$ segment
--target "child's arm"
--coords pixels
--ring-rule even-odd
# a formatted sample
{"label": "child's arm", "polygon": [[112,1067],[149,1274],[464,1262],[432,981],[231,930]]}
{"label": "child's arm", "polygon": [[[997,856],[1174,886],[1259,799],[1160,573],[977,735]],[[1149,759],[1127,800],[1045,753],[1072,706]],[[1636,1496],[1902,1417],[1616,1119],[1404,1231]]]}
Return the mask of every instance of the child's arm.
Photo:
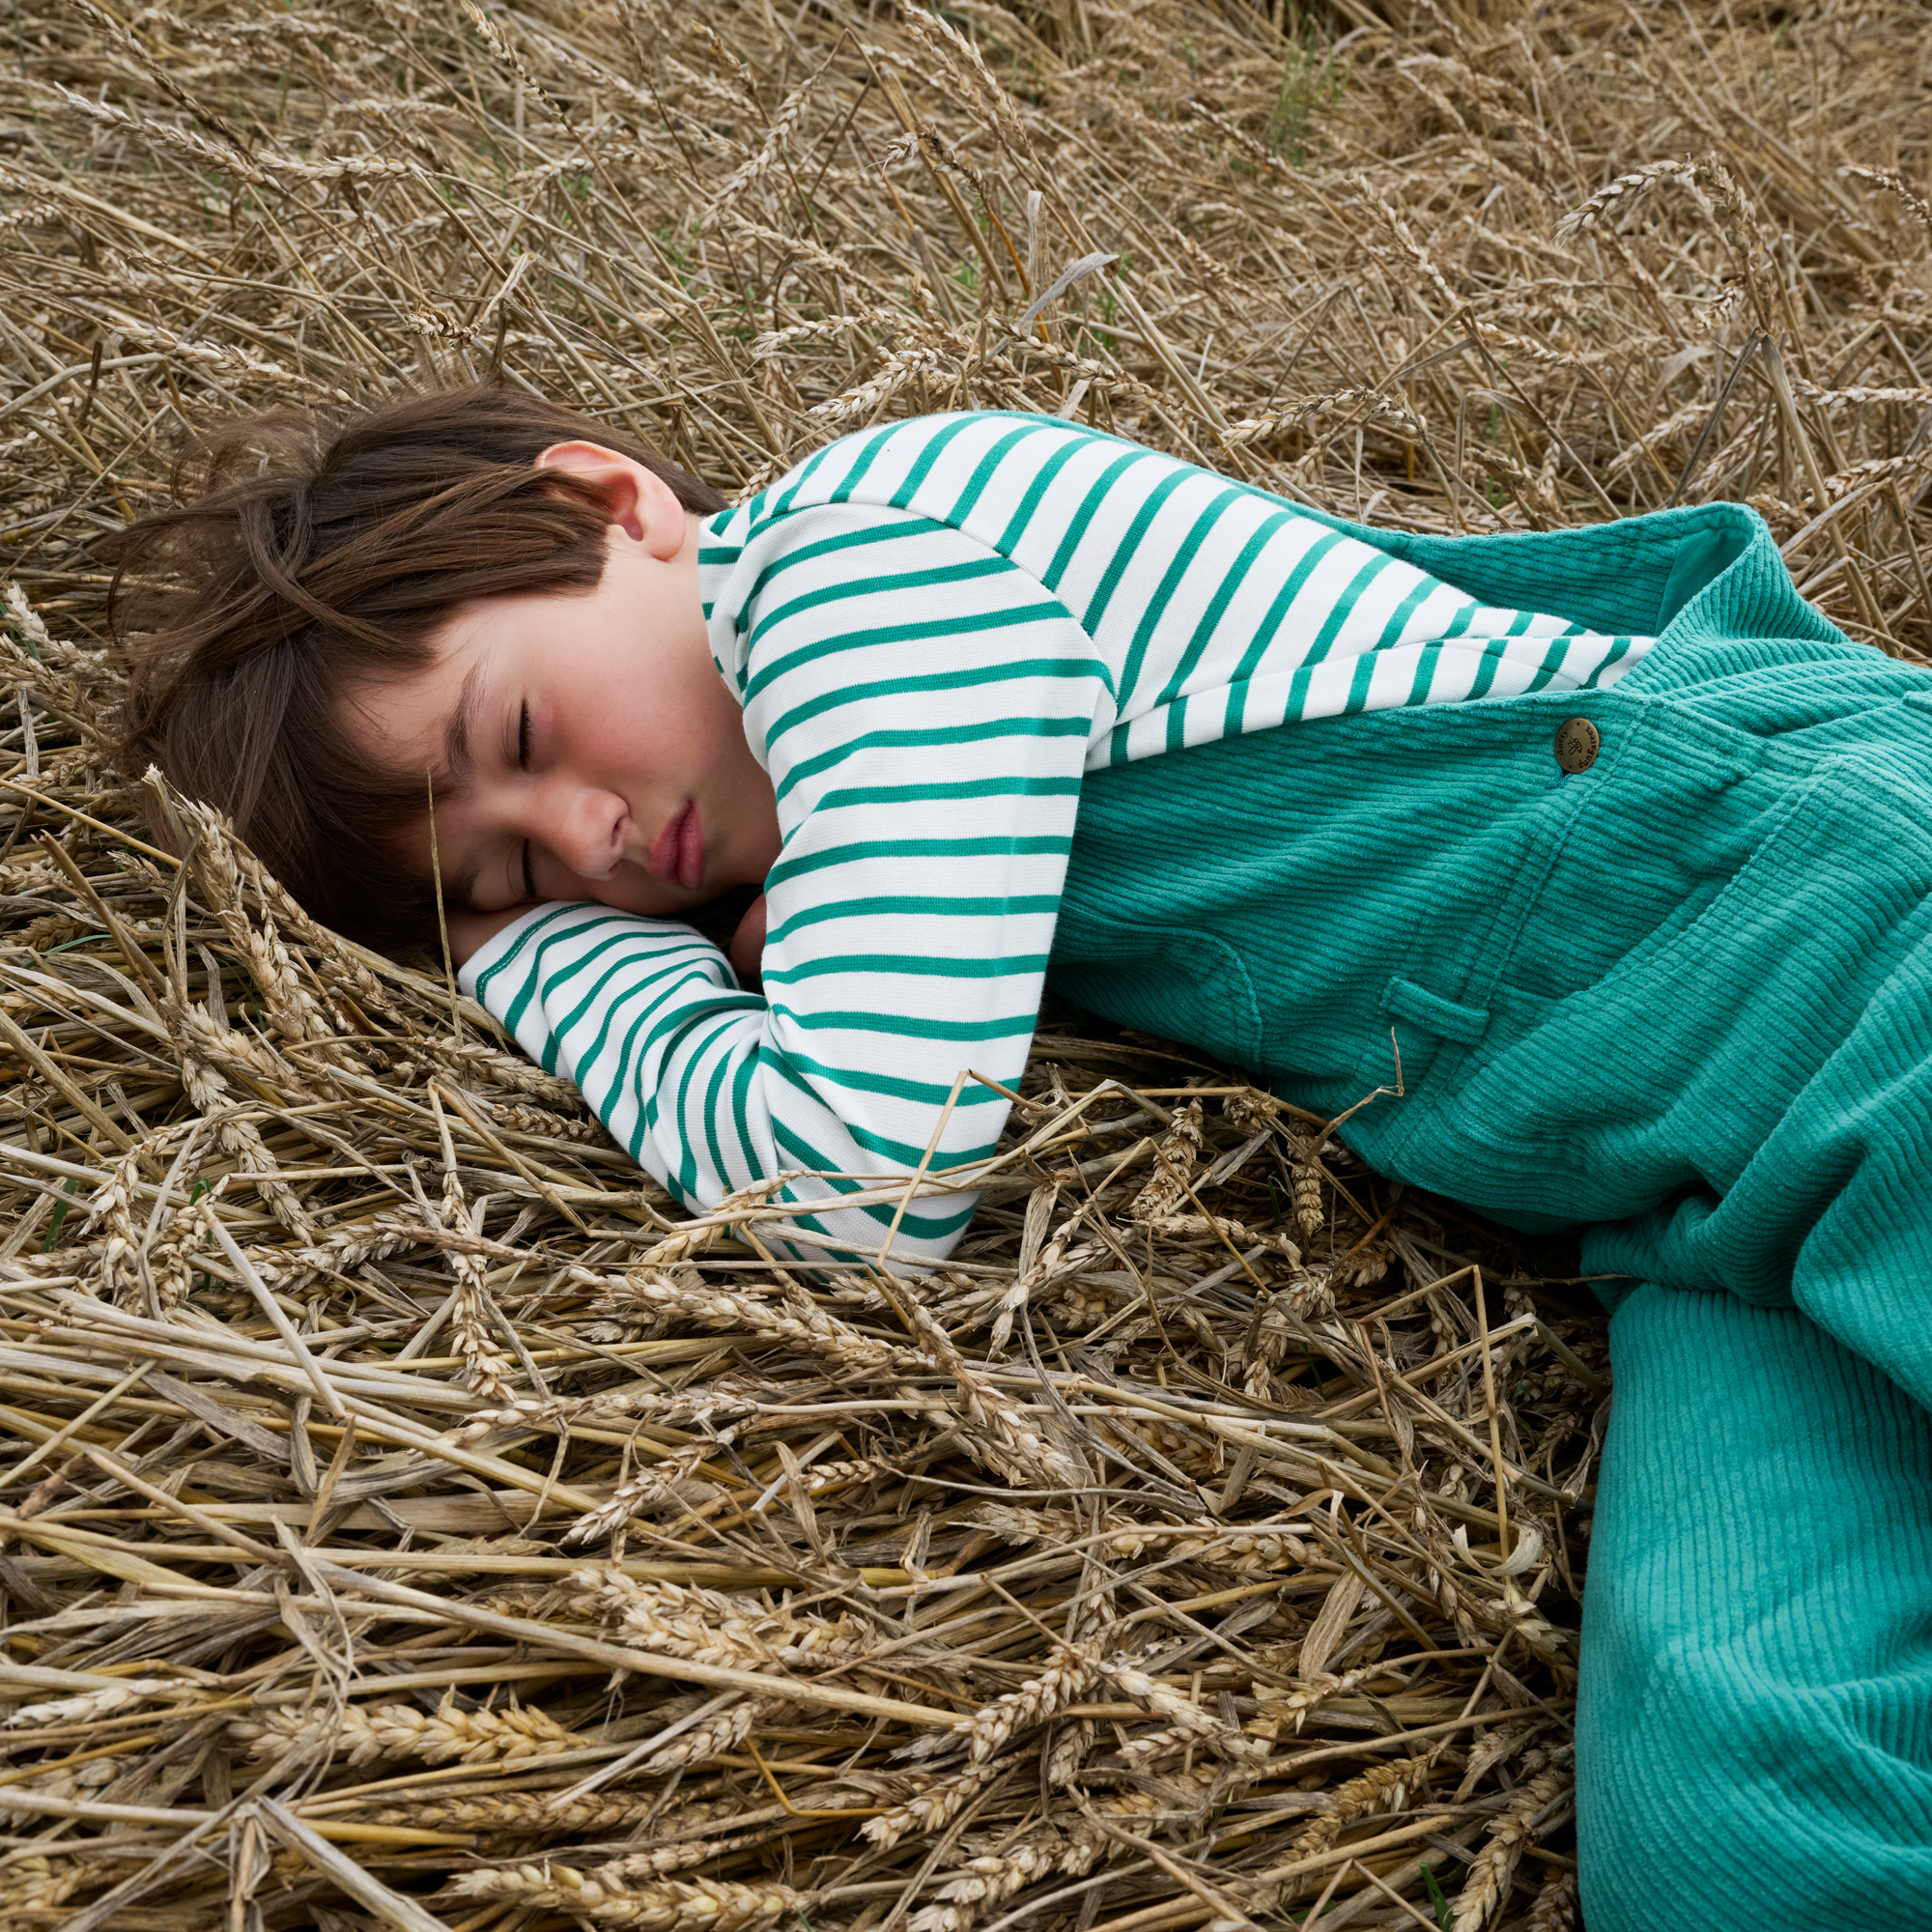
{"label": "child's arm", "polygon": [[[616,1137],[693,1208],[788,1170],[887,1178],[916,1169],[931,1145],[936,1169],[989,1153],[1009,1109],[987,1086],[954,1081],[969,1067],[1009,1086],[1022,1074],[1039,1000],[1090,740],[1113,722],[1112,681],[1086,633],[1033,577],[953,528],[892,509],[833,504],[781,517],[748,542],[718,610],[736,621],[747,734],[775,782],[784,847],[768,879],[762,997],[742,991],[721,952],[688,927],[585,905],[541,907],[482,948],[463,977],[541,1064],[573,1077]],[[943,1256],[970,1218],[972,1197],[957,1194],[908,1208],[892,1241],[894,1254]],[[895,1217],[893,1204],[817,1217],[805,1225],[875,1248]],[[788,1198],[818,1199],[857,1184],[791,1183]]]}

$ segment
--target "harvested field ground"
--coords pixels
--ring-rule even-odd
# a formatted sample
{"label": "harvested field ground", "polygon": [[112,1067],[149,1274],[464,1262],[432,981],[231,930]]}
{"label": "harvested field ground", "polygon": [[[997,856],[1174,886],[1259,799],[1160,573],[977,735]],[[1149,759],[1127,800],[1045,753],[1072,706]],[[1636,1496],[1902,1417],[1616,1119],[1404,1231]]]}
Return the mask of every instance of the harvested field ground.
{"label": "harvested field ground", "polygon": [[1571,1730],[1584,1549],[1607,1387],[1604,1328],[1560,1244],[1533,1250],[1364,1172],[1335,1134],[1190,1055],[1051,1009],[979,1221],[951,1267],[919,1281],[773,1265],[783,1216],[753,1198],[692,1224],[471,1007],[314,926],[211,815],[113,775],[104,539],[166,493],[188,432],[242,408],[352,408],[410,384],[495,373],[631,427],[730,492],[752,490],[835,433],[890,415],[974,405],[1072,413],[1301,499],[1397,528],[1547,528],[1727,497],[1762,509],[1805,590],[1853,635],[1920,662],[1932,654],[1926,16],[1919,6],[1364,0],[1299,6],[952,0],[936,15],[888,3],[360,0],[305,13],[246,0],[18,0],[0,26],[0,1927],[651,1927],[653,1932],[1130,1932],[1207,1925],[1555,1929],[1576,1923]]}

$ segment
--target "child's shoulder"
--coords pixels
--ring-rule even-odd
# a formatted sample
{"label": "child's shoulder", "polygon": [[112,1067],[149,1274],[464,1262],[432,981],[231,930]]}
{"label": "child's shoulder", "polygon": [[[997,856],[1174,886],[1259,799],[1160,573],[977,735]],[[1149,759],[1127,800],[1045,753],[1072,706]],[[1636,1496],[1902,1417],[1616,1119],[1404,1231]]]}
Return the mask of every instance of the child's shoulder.
{"label": "child's shoulder", "polygon": [[1163,462],[1175,461],[1115,435],[1052,414],[988,410],[944,412],[906,418],[849,433],[805,458],[740,506],[748,531],[795,511],[830,504],[867,505],[916,513],[957,525],[983,492],[1000,498],[1022,471],[1032,477],[1072,466],[1083,452],[1107,462],[1122,454]]}

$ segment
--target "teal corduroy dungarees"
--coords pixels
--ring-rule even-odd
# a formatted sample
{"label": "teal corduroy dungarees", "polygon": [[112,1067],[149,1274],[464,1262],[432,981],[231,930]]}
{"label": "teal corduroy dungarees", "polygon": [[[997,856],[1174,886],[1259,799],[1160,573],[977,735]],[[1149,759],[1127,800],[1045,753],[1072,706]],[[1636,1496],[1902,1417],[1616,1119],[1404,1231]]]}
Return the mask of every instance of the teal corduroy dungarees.
{"label": "teal corduroy dungarees", "polygon": [[[1800,599],[1762,522],[1723,503],[1553,535],[1443,540],[1357,531],[1478,596],[1661,639],[1649,658],[1615,688],[1315,721],[1094,774],[1086,781],[1050,980],[1094,1011],[1189,1041],[1264,1074],[1287,1098],[1332,1117],[1394,1079],[1393,1033],[1406,1091],[1356,1113],[1344,1134],[1374,1167],[1530,1230],[1582,1224],[1585,1269],[1619,1274],[1611,1332],[1616,1393],[1597,1501],[1585,1616],[1578,1756],[1582,1894],[1591,1932],[1805,1924],[1839,1932],[1932,1927],[1932,676],[1850,642]],[[1554,735],[1574,716],[1597,725],[1602,752],[1586,773],[1559,772]]]}

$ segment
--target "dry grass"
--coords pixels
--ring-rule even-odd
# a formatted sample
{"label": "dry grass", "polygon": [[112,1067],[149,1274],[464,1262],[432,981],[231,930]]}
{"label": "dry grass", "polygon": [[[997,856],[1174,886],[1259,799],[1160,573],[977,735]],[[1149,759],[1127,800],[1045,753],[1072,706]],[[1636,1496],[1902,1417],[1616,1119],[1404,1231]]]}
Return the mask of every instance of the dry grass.
{"label": "dry grass", "polygon": [[1921,9],[1336,1],[1312,13],[1074,0],[678,9],[646,0],[498,8],[366,0],[307,14],[236,0],[140,9],[26,0],[0,25],[0,568],[10,584],[0,715],[0,1587],[6,1594],[0,1926],[512,1928],[564,1922],[887,1932],[1574,1923],[1568,1758],[1580,1543],[1605,1390],[1601,1329],[1524,1255],[1443,1207],[1389,1191],[1315,1122],[1159,1044],[1051,1020],[974,1233],[951,1268],[918,1283],[813,1279],[769,1264],[763,1199],[681,1227],[560,1087],[507,1054],[480,1013],[313,928],[215,822],[171,800],[185,867],[143,842],[143,801],[102,770],[101,535],[160,496],[184,429],[237,406],[357,403],[409,382],[493,370],[631,426],[733,490],[878,415],[966,405],[1059,409],[1353,516],[1433,529],[1550,526],[1728,496],[1764,509],[1803,586],[1857,636],[1929,654],[1927,42]]}

